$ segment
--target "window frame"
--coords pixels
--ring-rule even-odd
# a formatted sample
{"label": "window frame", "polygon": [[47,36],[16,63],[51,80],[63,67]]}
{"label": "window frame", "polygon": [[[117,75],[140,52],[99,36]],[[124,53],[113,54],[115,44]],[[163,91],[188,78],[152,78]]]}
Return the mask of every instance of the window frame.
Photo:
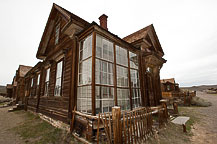
{"label": "window frame", "polygon": [[[44,94],[45,96],[49,96],[50,82],[50,69],[52,68],[49,67],[45,69],[46,72],[44,84]],[[46,80],[47,78],[47,74],[49,68],[49,74],[48,81]]]}
{"label": "window frame", "polygon": [[[62,95],[63,80],[64,64],[64,57],[62,58],[58,61],[56,63],[55,77],[54,93],[54,96],[57,97],[61,97]],[[56,89],[57,75],[57,71],[58,65],[61,61],[62,62],[61,75],[62,76],[58,78],[62,78],[61,79],[60,85],[61,83],[60,90],[60,95],[56,95],[55,93]]]}

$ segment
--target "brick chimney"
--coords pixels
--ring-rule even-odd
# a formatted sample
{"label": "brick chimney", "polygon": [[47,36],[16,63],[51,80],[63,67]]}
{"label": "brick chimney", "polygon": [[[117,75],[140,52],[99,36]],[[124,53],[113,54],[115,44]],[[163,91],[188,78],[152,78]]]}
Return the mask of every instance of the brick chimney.
{"label": "brick chimney", "polygon": [[108,16],[104,14],[99,17],[100,22],[100,26],[106,30],[108,30],[107,25],[107,20]]}

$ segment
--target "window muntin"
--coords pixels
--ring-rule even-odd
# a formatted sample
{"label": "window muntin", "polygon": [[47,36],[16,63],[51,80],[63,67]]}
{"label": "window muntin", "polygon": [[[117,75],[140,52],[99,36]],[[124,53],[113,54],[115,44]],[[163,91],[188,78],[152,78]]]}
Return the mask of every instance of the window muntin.
{"label": "window muntin", "polygon": [[129,67],[128,66],[128,59],[127,50],[121,47],[116,45],[116,63],[121,65]]}
{"label": "window muntin", "polygon": [[128,82],[129,84],[128,75],[129,77],[128,72],[128,68],[126,68],[118,65],[116,66],[117,72],[117,86],[122,87],[127,87],[129,86]]}
{"label": "window muntin", "polygon": [[50,73],[50,69],[49,67],[46,71],[45,85],[45,96],[48,96],[49,94],[49,81]]}
{"label": "window muntin", "polygon": [[95,75],[96,73],[95,78],[96,85],[97,84],[108,85],[112,85],[112,86],[114,85],[113,80],[113,64],[108,62],[97,59],[96,60],[96,65],[95,69],[96,67],[95,72],[96,70]]}
{"label": "window muntin", "polygon": [[122,107],[121,108],[121,110],[129,110],[130,108],[130,93],[129,89],[117,88],[117,94],[118,106]]}
{"label": "window muntin", "polygon": [[137,54],[130,52],[129,52],[130,66],[130,68],[138,69],[138,58]]}
{"label": "window muntin", "polygon": [[100,86],[96,86],[95,90],[96,104],[96,111],[97,115],[100,111],[100,113],[108,112],[111,112],[112,108],[114,105],[114,88],[112,87]]}
{"label": "window muntin", "polygon": [[92,82],[92,35],[89,36],[80,42],[79,53],[79,62],[78,75],[78,79],[77,96],[77,110],[84,113],[91,114],[92,114],[92,88],[90,85]]}
{"label": "window muntin", "polygon": [[54,96],[61,96],[61,92],[62,80],[62,71],[63,61],[61,61],[57,63],[56,74],[56,81],[55,85]]}
{"label": "window muntin", "polygon": [[77,110],[84,113],[91,114],[92,112],[92,91],[91,86],[81,86],[83,87],[78,87],[77,98]]}
{"label": "window muntin", "polygon": [[113,43],[106,39],[98,35],[96,35],[96,57],[102,59],[112,62],[114,61]]}
{"label": "window muntin", "polygon": [[59,42],[60,28],[60,23],[58,23],[55,28],[55,44],[56,46]]}

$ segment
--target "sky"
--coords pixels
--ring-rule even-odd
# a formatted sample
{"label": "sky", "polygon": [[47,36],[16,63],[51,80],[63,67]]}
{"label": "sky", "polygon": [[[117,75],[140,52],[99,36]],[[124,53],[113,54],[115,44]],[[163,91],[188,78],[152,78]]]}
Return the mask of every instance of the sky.
{"label": "sky", "polygon": [[98,17],[105,13],[108,17],[108,30],[122,38],[148,25],[153,24],[165,54],[164,57],[167,61],[161,70],[161,79],[171,78],[175,78],[176,82],[181,86],[208,85],[217,84],[217,0],[90,0],[18,0],[0,0],[0,7],[0,85],[5,85],[12,82],[14,76],[19,64],[33,66],[40,60],[36,60],[36,53],[53,3],[57,4],[91,23],[93,21],[99,23]]}

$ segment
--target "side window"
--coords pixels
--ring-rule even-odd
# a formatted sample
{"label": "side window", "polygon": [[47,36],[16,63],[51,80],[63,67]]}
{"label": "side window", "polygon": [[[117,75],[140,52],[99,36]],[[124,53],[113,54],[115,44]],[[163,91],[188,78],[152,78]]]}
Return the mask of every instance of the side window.
{"label": "side window", "polygon": [[61,92],[62,82],[62,71],[63,61],[61,61],[57,63],[56,74],[56,80],[55,87],[54,96],[61,96]]}
{"label": "side window", "polygon": [[45,85],[45,96],[48,96],[49,94],[49,81],[50,73],[50,69],[49,67],[46,71]]}

